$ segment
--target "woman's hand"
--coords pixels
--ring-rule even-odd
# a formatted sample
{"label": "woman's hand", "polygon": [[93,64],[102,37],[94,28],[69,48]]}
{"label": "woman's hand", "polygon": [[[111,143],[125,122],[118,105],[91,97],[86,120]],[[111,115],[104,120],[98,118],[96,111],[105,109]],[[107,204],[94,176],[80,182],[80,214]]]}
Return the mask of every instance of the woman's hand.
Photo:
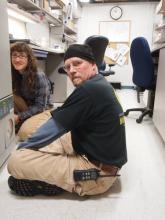
{"label": "woman's hand", "polygon": [[19,116],[16,114],[14,114],[14,118],[15,124],[16,126],[18,124],[20,120],[19,121]]}

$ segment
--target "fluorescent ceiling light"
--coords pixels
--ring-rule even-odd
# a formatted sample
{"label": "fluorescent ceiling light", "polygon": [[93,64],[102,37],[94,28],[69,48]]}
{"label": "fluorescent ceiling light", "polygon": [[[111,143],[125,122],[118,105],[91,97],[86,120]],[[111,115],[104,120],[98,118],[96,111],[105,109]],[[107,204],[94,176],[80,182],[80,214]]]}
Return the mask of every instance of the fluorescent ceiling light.
{"label": "fluorescent ceiling light", "polygon": [[55,27],[55,24],[52,23],[48,24],[52,27]]}
{"label": "fluorescent ceiling light", "polygon": [[89,0],[78,0],[82,3],[89,3],[91,1]]}

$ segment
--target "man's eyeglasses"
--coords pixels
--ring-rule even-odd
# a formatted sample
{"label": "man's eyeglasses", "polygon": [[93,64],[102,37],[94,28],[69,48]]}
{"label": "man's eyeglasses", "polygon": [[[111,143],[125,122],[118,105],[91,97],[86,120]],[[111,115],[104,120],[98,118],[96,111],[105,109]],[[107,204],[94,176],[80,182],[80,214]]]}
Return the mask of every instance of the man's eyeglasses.
{"label": "man's eyeglasses", "polygon": [[83,62],[84,61],[79,61],[75,60],[77,61],[73,61],[71,64],[63,66],[63,69],[67,72],[69,72],[71,68],[75,68],[76,69],[80,67],[80,66]]}
{"label": "man's eyeglasses", "polygon": [[16,58],[22,59],[22,60],[27,58],[27,55],[25,54],[13,54],[11,55],[12,59],[18,59]]}

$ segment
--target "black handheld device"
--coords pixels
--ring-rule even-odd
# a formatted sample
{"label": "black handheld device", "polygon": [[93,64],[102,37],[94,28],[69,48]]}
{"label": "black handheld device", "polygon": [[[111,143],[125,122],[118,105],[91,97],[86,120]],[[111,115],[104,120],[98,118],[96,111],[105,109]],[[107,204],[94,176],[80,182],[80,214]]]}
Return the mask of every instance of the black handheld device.
{"label": "black handheld device", "polygon": [[106,177],[111,177],[120,176],[120,175],[116,173],[115,175],[109,174],[104,175],[100,175],[100,170],[99,170],[95,168],[90,168],[92,169],[82,170],[74,170],[73,173],[73,177],[76,182],[79,181],[97,180],[97,178]]}
{"label": "black handheld device", "polygon": [[92,180],[96,180],[99,176],[99,174],[100,170],[93,168],[86,170],[74,170],[73,175],[75,181],[83,181]]}

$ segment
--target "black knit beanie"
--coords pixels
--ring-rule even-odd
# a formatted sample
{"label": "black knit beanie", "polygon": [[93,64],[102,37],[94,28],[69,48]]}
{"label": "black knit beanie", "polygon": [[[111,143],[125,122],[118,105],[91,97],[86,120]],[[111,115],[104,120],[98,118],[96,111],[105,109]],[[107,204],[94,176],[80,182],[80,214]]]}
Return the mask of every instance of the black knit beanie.
{"label": "black knit beanie", "polygon": [[70,45],[68,49],[66,51],[64,57],[64,62],[68,59],[74,57],[78,57],[83,59],[89,61],[95,62],[95,60],[91,47],[85,44],[73,44],[71,45]]}

